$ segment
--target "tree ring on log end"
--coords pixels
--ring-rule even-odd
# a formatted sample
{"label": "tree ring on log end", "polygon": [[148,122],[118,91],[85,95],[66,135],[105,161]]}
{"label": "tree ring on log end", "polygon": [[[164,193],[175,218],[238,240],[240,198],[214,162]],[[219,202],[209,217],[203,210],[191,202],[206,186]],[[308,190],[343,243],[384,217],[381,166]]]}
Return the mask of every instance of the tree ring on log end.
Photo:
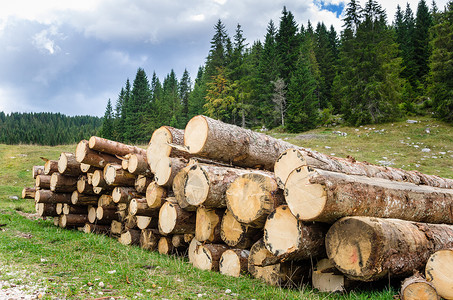
{"label": "tree ring on log end", "polygon": [[184,192],[187,202],[192,205],[197,206],[203,203],[207,199],[209,191],[209,180],[207,175],[203,169],[199,165],[195,165],[190,168],[186,176],[186,180],[184,188]]}
{"label": "tree ring on log end", "polygon": [[240,276],[241,268],[240,260],[238,256],[234,251],[230,249],[231,250],[226,250],[222,255],[219,263],[219,267],[220,273],[229,275],[234,277],[238,277]]}
{"label": "tree ring on log end", "polygon": [[172,231],[176,225],[177,216],[177,212],[176,209],[173,204],[172,204],[168,202],[164,203],[159,212],[159,226],[163,233],[167,234],[171,232],[173,232]]}
{"label": "tree ring on log end", "polygon": [[296,219],[286,205],[276,207],[276,210],[268,216],[264,229],[265,243],[266,248],[273,254],[277,256],[287,253],[289,253],[294,249],[299,249],[302,232],[300,232],[299,220]]}
{"label": "tree ring on log end", "polygon": [[432,283],[440,296],[446,299],[453,299],[453,249],[446,249],[444,250],[440,250],[431,255],[426,265],[425,274],[427,280]]}
{"label": "tree ring on log end", "polygon": [[337,268],[342,272],[352,277],[356,277],[366,279],[378,273],[380,273],[384,270],[376,270],[375,266],[380,265],[375,261],[384,256],[384,253],[379,253],[381,247],[374,245],[379,243],[379,239],[373,226],[364,220],[346,217],[333,224],[326,235],[326,250],[328,258],[333,260]]}
{"label": "tree ring on log end", "polygon": [[291,148],[282,153],[278,158],[274,166],[274,171],[277,183],[280,188],[283,189],[285,185],[287,179],[291,172],[295,169],[302,166],[306,165],[306,160],[298,149]]}
{"label": "tree ring on log end", "polygon": [[188,149],[191,154],[195,154],[201,152],[203,149],[208,137],[209,126],[206,120],[203,116],[195,116],[188,122],[185,128],[184,139],[184,144]]}
{"label": "tree ring on log end", "polygon": [[311,221],[321,214],[326,204],[327,200],[326,192],[323,186],[319,184],[314,184],[310,183],[310,177],[315,171],[306,166],[305,166],[294,169],[290,174],[286,182],[284,192],[286,201],[291,211],[298,219],[306,221]]}

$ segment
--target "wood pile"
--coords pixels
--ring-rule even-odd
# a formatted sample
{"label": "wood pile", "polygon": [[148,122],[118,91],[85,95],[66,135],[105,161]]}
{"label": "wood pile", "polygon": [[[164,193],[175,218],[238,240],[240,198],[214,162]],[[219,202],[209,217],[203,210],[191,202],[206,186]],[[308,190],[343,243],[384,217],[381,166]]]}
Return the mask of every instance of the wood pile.
{"label": "wood pile", "polygon": [[330,156],[297,146],[275,138],[202,116],[196,116],[190,120],[184,130],[164,126],[153,132],[147,150],[94,136],[88,141],[82,139],[73,153],[61,153],[59,160],[48,160],[44,166],[34,167],[35,187],[23,189],[23,198],[35,198],[37,212],[43,217],[54,217],[59,227],[80,228],[85,232],[107,234],[127,245],[138,245],[144,249],[165,254],[186,255],[192,265],[199,269],[219,271],[223,274],[238,277],[247,272],[273,285],[296,286],[309,282],[322,292],[344,292],[366,282],[389,278],[405,279],[401,287],[401,299],[453,299],[453,180],[430,175]]}

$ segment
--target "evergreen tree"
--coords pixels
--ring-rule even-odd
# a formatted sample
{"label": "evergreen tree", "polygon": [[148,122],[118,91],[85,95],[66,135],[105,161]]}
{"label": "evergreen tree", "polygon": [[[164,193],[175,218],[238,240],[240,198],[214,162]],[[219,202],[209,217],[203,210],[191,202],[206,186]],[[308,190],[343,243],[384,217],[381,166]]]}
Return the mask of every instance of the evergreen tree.
{"label": "evergreen tree", "polygon": [[226,67],[227,61],[228,51],[231,51],[231,42],[228,36],[224,25],[220,18],[214,27],[215,31],[214,35],[211,41],[211,47],[207,58],[205,71],[208,78],[215,76],[218,68]]}
{"label": "evergreen tree", "polygon": [[191,90],[191,80],[189,74],[189,72],[185,69],[182,77],[179,84],[179,96],[181,104],[181,108],[180,119],[179,128],[184,128],[186,124],[189,120],[188,114],[189,108],[188,109],[189,103],[189,97]]}
{"label": "evergreen tree", "polygon": [[329,107],[331,96],[331,90],[333,82],[335,75],[335,59],[331,43],[327,29],[324,23],[318,23],[316,30],[316,44],[314,50],[315,55],[317,64],[319,67],[319,89],[318,98],[320,109]]}
{"label": "evergreen tree", "polygon": [[342,111],[347,122],[354,125],[383,122],[393,120],[399,115],[398,104],[401,98],[402,81],[398,78],[401,71],[400,61],[397,57],[397,45],[393,40],[392,32],[387,26],[385,12],[378,3],[373,0],[368,0],[363,10],[355,35],[350,28],[347,21],[355,18],[347,15],[345,21],[346,28],[343,37],[343,43],[340,55],[340,63],[341,69],[334,82],[335,92],[342,105]]}
{"label": "evergreen tree", "polygon": [[287,83],[290,81],[291,73],[295,70],[298,57],[300,42],[298,35],[298,27],[295,21],[293,14],[284,7],[282,13],[280,20],[280,25],[275,39],[276,41],[276,45],[277,55],[279,59],[280,65],[280,75],[283,80]]}
{"label": "evergreen tree", "polygon": [[424,0],[420,0],[418,4],[415,22],[414,36],[414,59],[416,66],[416,70],[415,77],[418,82],[423,85],[426,83],[426,77],[429,71],[429,67],[428,64],[430,55],[430,51],[429,42],[430,41],[429,30],[432,25],[432,19],[428,8]]}
{"label": "evergreen tree", "polygon": [[257,85],[259,91],[257,99],[258,101],[255,106],[256,108],[256,117],[257,121],[268,128],[278,126],[280,117],[279,113],[274,110],[274,105],[272,100],[274,91],[274,82],[276,81],[279,75],[279,71],[280,67],[277,55],[276,42],[276,37],[277,31],[272,20],[268,24],[268,25],[262,52],[258,66]]}
{"label": "evergreen tree", "polygon": [[199,67],[192,92],[190,94],[188,100],[188,120],[197,115],[204,114],[204,107],[206,100],[205,98],[206,94],[206,81],[204,72],[203,67]]}
{"label": "evergreen tree", "polygon": [[317,97],[315,93],[317,85],[315,80],[308,66],[308,60],[301,55],[297,63],[296,70],[293,75],[288,86],[287,100],[288,104],[286,120],[286,128],[291,132],[299,132],[308,130],[316,127],[318,120],[318,108]]}
{"label": "evergreen tree", "polygon": [[433,49],[430,61],[431,75],[430,95],[431,95],[433,101],[433,105],[437,116],[449,122],[453,122],[453,36],[453,1],[450,0],[447,4],[445,10],[446,11],[439,16],[439,23],[432,28],[432,33],[434,37],[431,43]]}
{"label": "evergreen tree", "polygon": [[225,68],[218,68],[217,75],[213,77],[213,80],[207,83],[207,88],[206,103],[204,106],[207,115],[213,118],[224,121],[230,119],[232,110],[235,106],[234,87],[232,83],[228,79],[226,76]]}
{"label": "evergreen tree", "polygon": [[108,139],[114,139],[114,116],[111,101],[109,98],[108,102],[104,116],[102,126],[102,128],[100,132],[101,137]]}
{"label": "evergreen tree", "polygon": [[140,67],[137,71],[136,76],[134,80],[132,89],[128,100],[125,123],[125,141],[134,143],[141,142],[148,142],[150,133],[146,131],[146,109],[151,99],[151,96],[149,84],[145,71]]}

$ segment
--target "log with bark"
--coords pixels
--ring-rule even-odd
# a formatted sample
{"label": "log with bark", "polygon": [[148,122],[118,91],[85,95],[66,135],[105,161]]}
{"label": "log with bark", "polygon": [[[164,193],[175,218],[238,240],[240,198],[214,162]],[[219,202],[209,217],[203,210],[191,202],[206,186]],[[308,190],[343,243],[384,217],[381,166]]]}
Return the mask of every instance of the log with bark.
{"label": "log with bark", "polygon": [[82,194],[95,194],[93,190],[93,185],[88,183],[88,177],[84,175],[83,175],[79,177],[77,181],[77,191]]}
{"label": "log with bark", "polygon": [[136,216],[137,223],[137,227],[140,229],[148,229],[152,228],[153,229],[157,229],[158,227],[158,219],[157,217],[141,216]]}
{"label": "log with bark", "polygon": [[45,164],[44,165],[44,174],[47,175],[51,175],[56,172],[58,172],[58,160],[47,160]]}
{"label": "log with bark", "polygon": [[104,168],[107,164],[112,163],[117,164],[121,164],[121,160],[113,155],[108,154],[93,150],[89,148],[89,143],[87,140],[83,140],[78,143],[76,149],[75,154],[77,162],[88,164],[95,167],[100,168]]}
{"label": "log with bark", "polygon": [[83,174],[84,173],[92,173],[96,170],[100,168],[93,166],[89,164],[84,163],[80,163],[80,168]]}
{"label": "log with bark", "polygon": [[91,205],[87,207],[88,212],[87,214],[88,222],[91,223],[95,223],[97,219],[96,218],[96,213],[97,207],[95,206],[91,206]]}
{"label": "log with bark", "polygon": [[347,276],[352,279],[364,281],[374,281],[385,276],[392,277],[400,277],[412,275],[415,270],[421,270],[425,265],[430,255],[439,250],[453,247],[453,225],[420,223],[400,220],[369,217],[346,217],[339,220],[330,227],[325,239],[327,255],[334,263],[337,268]]}
{"label": "log with bark", "polygon": [[124,224],[122,222],[116,221],[112,221],[110,228],[110,232],[113,236],[118,237],[120,237],[121,234],[124,230]]}
{"label": "log with bark", "polygon": [[56,211],[56,204],[54,203],[37,203],[36,208],[37,214],[42,217],[51,217],[58,216],[58,214]]}
{"label": "log with bark", "polygon": [[311,259],[320,256],[325,256],[324,238],[329,226],[319,223],[305,224],[296,218],[290,211],[287,205],[283,205],[276,208],[267,218],[264,228],[264,242],[267,249],[279,260],[300,260]]}
{"label": "log with bark", "polygon": [[158,217],[160,208],[151,208],[148,206],[146,198],[135,198],[133,199],[132,199],[129,205],[129,214],[132,215],[143,216],[154,217]]}
{"label": "log with bark", "polygon": [[303,280],[308,280],[311,268],[311,263],[305,261],[296,263],[292,261],[278,262],[272,265],[263,266],[263,262],[271,260],[274,256],[266,248],[263,239],[261,239],[251,246],[248,263],[248,270],[252,275],[253,277],[264,280],[267,283],[274,286],[299,286]]}
{"label": "log with bark", "polygon": [[181,208],[182,208],[189,211],[196,211],[197,207],[188,203],[184,193],[185,193],[185,186],[187,175],[188,172],[192,165],[189,161],[189,164],[178,172],[175,176],[173,180],[172,187],[173,192],[176,199]]}
{"label": "log with bark", "polygon": [[71,194],[69,193],[59,193],[53,192],[49,190],[37,190],[35,194],[35,202],[38,203],[54,203],[52,204],[61,203],[71,203]]}
{"label": "log with bark", "polygon": [[32,169],[32,173],[33,179],[35,179],[37,175],[45,174],[44,173],[44,166],[33,166]]}
{"label": "log with bark", "polygon": [[173,180],[176,175],[180,170],[186,166],[188,161],[183,158],[178,158],[164,157],[160,159],[154,171],[154,178],[157,183],[161,186],[172,187]]}
{"label": "log with bark", "polygon": [[138,147],[124,144],[119,142],[106,139],[95,136],[92,136],[89,140],[89,148],[101,152],[111,154],[111,155],[124,156],[131,153],[136,153],[146,155],[146,151]]}
{"label": "log with bark", "polygon": [[412,276],[407,278],[402,282],[400,292],[400,300],[439,300],[440,298],[433,284],[425,279],[420,273],[417,273]]}
{"label": "log with bark", "polygon": [[62,203],[56,203],[56,213],[59,215],[63,214],[63,208],[64,204]]}
{"label": "log with bark", "polygon": [[88,221],[88,216],[85,214],[68,214],[66,215],[61,215],[59,219],[59,226],[63,228],[70,227],[77,227],[84,226]]}
{"label": "log with bark", "polygon": [[239,249],[229,249],[222,253],[219,263],[219,269],[220,273],[226,275],[234,277],[238,277],[242,274],[246,273],[248,270],[248,260],[250,252],[249,250]]}
{"label": "log with bark", "polygon": [[196,221],[195,236],[197,240],[201,242],[214,243],[218,243],[222,241],[220,233],[221,229],[221,221],[225,211],[224,209],[216,209],[201,207],[199,207],[196,212]]}
{"label": "log with bark", "polygon": [[226,207],[226,191],[232,182],[240,176],[251,172],[250,171],[242,169],[205,164],[196,164],[191,165],[185,176],[184,193],[185,198],[188,203],[194,206],[198,206],[202,205],[206,207],[219,208]]}
{"label": "log with bark", "polygon": [[77,205],[73,205],[66,203],[64,203],[62,209],[62,213],[65,214],[87,214],[87,206],[82,205],[82,206]]}
{"label": "log with bark", "polygon": [[88,223],[87,222],[83,228],[84,233],[88,233],[105,234],[109,234],[110,232],[110,225],[103,225]]}
{"label": "log with bark", "polygon": [[146,250],[153,251],[157,248],[160,239],[160,235],[157,229],[143,229],[141,230],[140,239],[140,247]]}
{"label": "log with bark", "polygon": [[158,242],[158,244],[157,248],[159,253],[161,254],[168,255],[173,254],[174,250],[175,250],[171,240],[171,237],[165,236],[161,236]]}
{"label": "log with bark", "polygon": [[149,184],[146,190],[146,197],[147,203],[150,208],[160,208],[165,202],[168,195],[168,192],[166,188],[158,185],[155,181]]}
{"label": "log with bark", "polygon": [[177,249],[185,249],[188,247],[189,243],[185,241],[184,234],[177,234],[172,236],[172,245]]}
{"label": "log with bark", "polygon": [[183,146],[184,142],[184,130],[178,129],[168,126],[162,126],[153,132],[153,133],[147,148],[147,160],[152,171],[155,172],[157,166],[161,158],[176,157],[187,157],[187,152],[179,150],[175,147],[171,146]]}
{"label": "log with bark", "polygon": [[139,154],[133,153],[129,155],[127,170],[131,173],[137,175],[141,175],[149,177],[153,177],[151,170],[146,158],[146,154]]}
{"label": "log with bark", "polygon": [[434,175],[430,175],[424,174],[418,171],[409,171],[401,169],[375,165],[365,162],[360,162],[351,157],[345,158],[341,158],[323,154],[313,150],[295,147],[282,153],[275,163],[275,176],[280,187],[283,188],[290,173],[297,168],[305,166],[318,169],[351,175],[355,175],[392,180],[392,181],[407,182],[413,183],[419,185],[424,185],[442,188],[453,188],[453,179],[444,178]]}
{"label": "log with bark", "polygon": [[148,186],[153,180],[152,178],[144,176],[145,175],[139,175],[136,177],[135,184],[135,188],[137,191],[138,192],[143,194],[146,193],[146,190]]}
{"label": "log with bark", "polygon": [[196,253],[192,262],[193,266],[199,269],[204,270],[208,270],[219,271],[219,265],[220,259],[222,255],[225,251],[229,249],[227,245],[221,244],[203,244],[197,246]]}
{"label": "log with bark", "polygon": [[124,245],[139,245],[140,243],[140,239],[141,231],[139,230],[134,229],[130,229],[122,233],[119,239],[119,242]]}
{"label": "log with bark", "polygon": [[196,238],[193,238],[190,243],[188,249],[188,256],[189,262],[193,264],[193,263],[195,259],[198,254],[197,248],[201,245],[201,242],[197,241]]}
{"label": "log with bark", "polygon": [[305,167],[301,167],[294,170],[288,178],[285,187],[285,198],[291,211],[295,216],[304,221],[317,221],[331,223],[344,216],[368,216],[388,218],[394,218],[413,221],[433,223],[453,223],[453,214],[444,212],[453,210],[453,189],[443,189],[429,186],[403,182],[397,182],[386,179],[344,174]]}
{"label": "log with bark", "polygon": [[184,134],[184,144],[191,154],[234,164],[240,166],[273,170],[275,161],[281,153],[288,149],[296,147],[294,145],[272,137],[233,125],[224,123],[205,116],[200,115],[192,118],[186,126]]}
{"label": "log with bark", "polygon": [[56,172],[51,175],[50,186],[50,190],[56,192],[66,193],[75,191],[77,188],[77,178],[75,177],[67,176],[59,174],[61,173]]}
{"label": "log with bark", "polygon": [[195,213],[186,211],[181,208],[177,203],[168,201],[161,206],[159,213],[159,230],[164,234],[179,234],[194,233],[195,231],[196,217]]}
{"label": "log with bark", "polygon": [[66,152],[62,152],[60,155],[58,162],[58,172],[63,175],[70,176],[77,176],[81,175],[82,171],[80,167],[80,162],[77,161],[74,153]]}
{"label": "log with bark", "polygon": [[227,209],[222,219],[221,224],[221,230],[220,234],[222,239],[228,246],[241,249],[248,249],[258,240],[263,237],[263,233],[261,229],[252,227],[238,221],[236,219],[233,215],[230,210]]}
{"label": "log with bark", "polygon": [[43,175],[37,175],[35,179],[35,187],[41,189],[50,189],[50,185],[51,175],[45,175],[41,174]]}
{"label": "log with bark", "polygon": [[133,187],[135,184],[135,175],[130,173],[127,171],[121,168],[121,166],[113,164],[108,164],[104,169],[104,178],[106,183],[111,186],[129,186]]}
{"label": "log with bark", "polygon": [[37,192],[36,188],[25,187],[22,189],[21,196],[24,199],[35,199],[36,192]]}
{"label": "log with bark", "polygon": [[232,182],[226,192],[226,200],[227,206],[237,220],[250,226],[258,228],[262,228],[263,227],[267,217],[275,208],[284,203],[284,197],[282,191],[278,187],[274,177],[270,174],[260,173],[249,173],[240,176]]}
{"label": "log with bark", "polygon": [[100,206],[99,205],[96,209],[96,215],[97,223],[100,224],[111,224],[112,221],[119,221],[119,214],[118,214],[116,209],[114,208],[107,208]]}
{"label": "log with bark", "polygon": [[124,187],[118,186],[120,187],[115,187],[112,192],[112,199],[114,203],[128,203],[134,198],[142,198],[142,195],[136,191],[136,189],[132,187]]}
{"label": "log with bark", "polygon": [[71,195],[71,203],[74,205],[97,205],[99,198],[99,196],[97,195],[82,194],[77,191],[74,191]]}
{"label": "log with bark", "polygon": [[453,299],[453,248],[450,247],[449,249],[445,249],[437,251],[430,256],[426,265],[425,270],[425,275],[427,280],[433,285],[437,292],[442,298],[449,299]]}

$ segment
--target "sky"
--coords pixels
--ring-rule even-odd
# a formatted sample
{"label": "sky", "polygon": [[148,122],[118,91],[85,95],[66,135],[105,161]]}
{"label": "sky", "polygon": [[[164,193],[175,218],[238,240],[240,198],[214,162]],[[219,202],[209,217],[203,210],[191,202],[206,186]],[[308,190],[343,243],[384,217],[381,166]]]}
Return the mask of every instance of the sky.
{"label": "sky", "polygon": [[[257,40],[264,40],[267,25],[271,19],[278,26],[283,6],[293,13],[298,25],[306,25],[309,19],[314,26],[318,22],[324,22],[329,28],[332,24],[339,34],[342,23],[342,12],[347,2],[342,0],[176,0],[169,1],[138,0],[0,0],[0,112],[59,112],[70,116],[79,115],[103,116],[108,99],[114,106],[120,91],[128,78],[132,83],[138,68],[143,68],[150,80],[154,71],[161,80],[173,69],[179,79],[186,68],[194,80],[199,66],[203,65],[209,50],[215,23],[221,18],[229,35],[233,37],[237,23],[241,25],[245,37],[250,45]],[[415,14],[418,0],[378,0],[387,13],[389,23],[393,20],[398,3],[404,10],[408,1]],[[442,9],[448,0],[436,0],[437,6]]]}

